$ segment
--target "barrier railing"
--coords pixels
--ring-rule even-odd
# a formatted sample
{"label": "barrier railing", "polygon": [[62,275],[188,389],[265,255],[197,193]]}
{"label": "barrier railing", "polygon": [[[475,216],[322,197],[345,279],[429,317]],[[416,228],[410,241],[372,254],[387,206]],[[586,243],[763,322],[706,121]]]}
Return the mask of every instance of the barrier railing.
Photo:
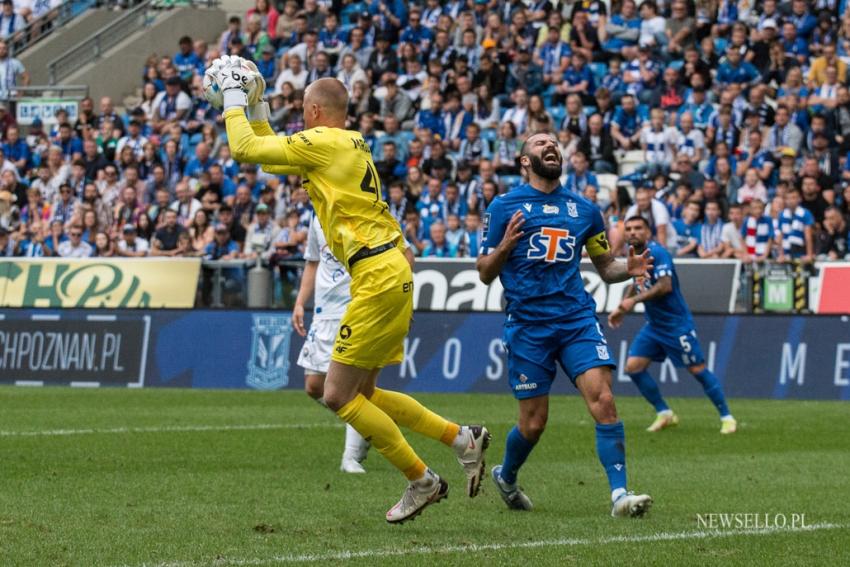
{"label": "barrier railing", "polygon": [[99,59],[104,53],[124,40],[128,35],[152,24],[156,16],[162,9],[185,6],[192,7],[213,7],[218,4],[218,0],[188,0],[180,2],[170,2],[166,3],[161,0],[145,0],[89,38],[73,46],[60,56],[54,59],[48,63],[48,72],[49,82],[52,86],[83,66]]}
{"label": "barrier railing", "polygon": [[24,28],[7,39],[9,46],[10,53],[13,57],[47,37],[53,32],[60,28],[88,9],[96,6],[98,0],[69,0],[62,3],[46,15],[31,22]]}

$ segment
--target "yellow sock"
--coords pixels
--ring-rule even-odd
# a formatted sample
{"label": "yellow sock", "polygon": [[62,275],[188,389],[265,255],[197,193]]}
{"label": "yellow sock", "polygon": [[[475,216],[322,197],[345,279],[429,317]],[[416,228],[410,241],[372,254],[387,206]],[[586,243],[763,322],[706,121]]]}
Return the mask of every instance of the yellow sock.
{"label": "yellow sock", "polygon": [[396,424],[391,418],[360,393],[355,398],[340,409],[336,414],[342,419],[349,424],[378,450],[389,462],[399,470],[410,480],[415,480],[420,478],[424,475],[426,466],[407,442]]}
{"label": "yellow sock", "polygon": [[438,440],[447,445],[451,446],[460,430],[460,426],[449,421],[428,409],[412,397],[402,393],[375,388],[370,401],[384,412],[398,424],[433,439]]}

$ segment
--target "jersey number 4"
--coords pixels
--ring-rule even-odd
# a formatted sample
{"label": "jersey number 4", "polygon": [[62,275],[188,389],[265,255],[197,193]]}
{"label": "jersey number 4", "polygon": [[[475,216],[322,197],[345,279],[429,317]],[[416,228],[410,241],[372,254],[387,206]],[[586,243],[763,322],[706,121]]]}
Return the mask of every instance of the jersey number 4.
{"label": "jersey number 4", "polygon": [[380,198],[380,193],[379,178],[372,165],[369,161],[366,161],[366,171],[360,185],[362,191],[375,195],[376,203]]}

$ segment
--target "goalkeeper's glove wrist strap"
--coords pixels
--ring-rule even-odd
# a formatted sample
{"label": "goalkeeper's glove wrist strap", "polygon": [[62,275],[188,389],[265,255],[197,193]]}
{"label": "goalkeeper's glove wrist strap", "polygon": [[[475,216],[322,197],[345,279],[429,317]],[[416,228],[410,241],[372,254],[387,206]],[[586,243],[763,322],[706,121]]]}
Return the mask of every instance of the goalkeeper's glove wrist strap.
{"label": "goalkeeper's glove wrist strap", "polygon": [[252,122],[261,121],[268,121],[270,117],[270,110],[267,102],[262,100],[259,102],[248,106],[246,111],[247,119]]}
{"label": "goalkeeper's glove wrist strap", "polygon": [[234,88],[232,89],[223,90],[223,108],[225,111],[234,107],[247,107],[247,95],[241,88]]}

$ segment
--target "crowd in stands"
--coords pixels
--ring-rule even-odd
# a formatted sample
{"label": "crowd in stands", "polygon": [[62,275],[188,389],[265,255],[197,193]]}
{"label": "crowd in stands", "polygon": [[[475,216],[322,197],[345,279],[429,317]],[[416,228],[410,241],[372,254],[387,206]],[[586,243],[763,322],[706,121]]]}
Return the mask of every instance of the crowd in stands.
{"label": "crowd in stands", "polygon": [[286,0],[258,0],[244,16],[231,18],[215,43],[184,36],[174,53],[151,56],[141,73],[139,102],[119,114],[110,98],[82,101],[75,123],[60,114],[50,129],[36,122],[24,136],[7,108],[0,108],[3,139],[0,172],[0,254],[30,256],[201,256],[214,259],[262,256],[271,263],[301,257],[312,205],[298,177],[275,177],[231,159],[220,114],[203,97],[201,79],[208,62],[226,52],[253,59],[267,82],[273,128],[283,136],[303,129],[303,89],[320,77],[338,77],[350,91],[348,127],[359,130],[370,145],[389,209],[420,257],[470,257],[478,254],[484,215],[493,198],[523,181],[517,160],[524,139],[537,131],[555,134],[564,158],[563,185],[600,206],[615,251],[623,251],[622,221],[635,214],[647,217],[657,238],[679,257],[802,260],[845,258],[850,217],[850,107],[850,16],[843,0],[591,0],[572,2],[505,0]]}

